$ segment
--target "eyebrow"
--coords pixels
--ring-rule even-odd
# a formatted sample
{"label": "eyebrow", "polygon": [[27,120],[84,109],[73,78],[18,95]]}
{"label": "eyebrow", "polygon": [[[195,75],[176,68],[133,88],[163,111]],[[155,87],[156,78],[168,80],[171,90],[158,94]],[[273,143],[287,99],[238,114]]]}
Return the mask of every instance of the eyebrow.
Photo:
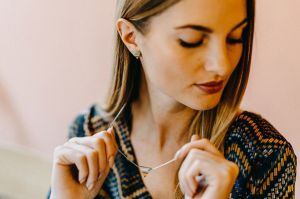
{"label": "eyebrow", "polygon": [[[211,33],[213,32],[213,30],[207,27],[199,25],[188,24],[188,25],[181,26],[174,28],[177,29],[181,29],[190,28],[195,30],[200,31]],[[231,29],[231,32],[238,28],[244,24],[248,22],[248,18],[246,18],[243,20]]]}

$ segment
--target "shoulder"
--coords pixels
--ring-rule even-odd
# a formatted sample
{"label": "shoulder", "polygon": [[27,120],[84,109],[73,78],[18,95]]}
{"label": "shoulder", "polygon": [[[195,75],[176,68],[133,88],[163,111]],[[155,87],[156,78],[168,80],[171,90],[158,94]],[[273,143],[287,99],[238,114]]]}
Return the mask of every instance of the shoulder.
{"label": "shoulder", "polygon": [[[285,139],[283,135],[278,132],[275,127],[260,115],[252,112],[245,111],[238,115],[236,119],[229,128],[224,141],[224,154],[225,158],[237,164],[240,168],[240,172],[236,183],[233,189],[232,194],[238,198],[241,194],[250,195],[256,198],[267,198],[271,195],[277,198],[281,198],[285,196],[288,198],[294,198],[295,193],[296,171],[297,163],[296,156],[290,143]],[[242,187],[246,187],[241,192]]]}
{"label": "shoulder", "polygon": [[103,130],[107,128],[111,119],[101,107],[97,104],[93,104],[85,110],[79,113],[72,122],[69,127],[69,131],[68,138],[77,137],[81,137],[93,135],[96,132]]}
{"label": "shoulder", "polygon": [[232,160],[236,162],[238,161],[242,161],[246,169],[251,170],[249,169],[259,168],[258,171],[262,172],[268,172],[264,169],[269,169],[279,166],[283,166],[283,162],[287,166],[295,167],[296,163],[296,156],[291,145],[282,134],[278,132],[276,128],[269,122],[259,114],[247,111],[242,111],[237,117],[235,121],[231,124],[225,137],[224,144],[224,153],[227,158]]}
{"label": "shoulder", "polygon": [[261,150],[265,148],[264,145],[275,146],[270,148],[278,148],[283,145],[290,145],[290,144],[278,130],[268,121],[259,114],[247,111],[242,111],[235,120],[230,126],[226,135],[225,140],[226,143],[229,144],[232,142],[236,142],[238,141],[250,146],[248,147],[254,147]]}

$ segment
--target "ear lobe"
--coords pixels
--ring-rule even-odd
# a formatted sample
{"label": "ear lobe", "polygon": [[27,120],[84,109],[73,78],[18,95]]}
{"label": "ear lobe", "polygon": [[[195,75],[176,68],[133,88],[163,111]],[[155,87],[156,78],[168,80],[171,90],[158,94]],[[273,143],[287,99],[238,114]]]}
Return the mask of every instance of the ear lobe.
{"label": "ear lobe", "polygon": [[133,24],[127,20],[125,19],[121,18],[117,20],[116,27],[120,37],[121,38],[123,42],[127,47],[130,51],[135,50],[137,50],[138,44],[137,46],[136,39],[136,33],[137,31]]}

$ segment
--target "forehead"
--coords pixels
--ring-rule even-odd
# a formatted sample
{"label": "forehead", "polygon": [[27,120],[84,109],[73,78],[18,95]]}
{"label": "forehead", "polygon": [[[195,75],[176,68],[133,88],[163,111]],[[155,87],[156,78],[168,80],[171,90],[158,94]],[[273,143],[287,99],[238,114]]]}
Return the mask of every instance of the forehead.
{"label": "forehead", "polygon": [[236,25],[247,17],[247,9],[246,0],[181,0],[180,2],[169,8],[159,15],[152,18],[152,25],[157,26],[172,27],[181,26],[187,24],[196,24],[205,26],[211,28],[216,31],[228,31]]}

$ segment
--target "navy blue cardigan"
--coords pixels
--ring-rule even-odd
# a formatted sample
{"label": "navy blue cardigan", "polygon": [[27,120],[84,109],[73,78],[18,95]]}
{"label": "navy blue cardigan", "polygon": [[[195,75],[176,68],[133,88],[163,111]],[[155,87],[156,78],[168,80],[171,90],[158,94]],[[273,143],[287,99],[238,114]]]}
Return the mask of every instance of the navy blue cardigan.
{"label": "navy blue cardigan", "polygon": [[[267,121],[259,115],[248,111],[243,111],[231,125],[226,135],[224,143],[224,154],[225,158],[236,163],[239,167],[240,171],[237,179],[231,193],[231,198],[237,199],[268,198],[295,198],[296,166],[296,156],[290,143]],[[139,170],[125,159],[119,152],[116,157],[114,166],[110,171],[108,176],[98,195],[95,199],[111,198],[118,199],[124,198],[129,199],[133,198],[138,199],[152,199],[151,195],[143,183],[142,176]],[[88,111],[79,115],[75,120],[70,127],[69,138],[78,137],[90,136],[102,130],[107,129],[111,120],[105,118],[97,106],[92,106]],[[116,139],[119,147],[126,156],[137,164],[137,162],[130,139],[131,114],[126,111],[117,120],[115,124],[115,129]]]}

